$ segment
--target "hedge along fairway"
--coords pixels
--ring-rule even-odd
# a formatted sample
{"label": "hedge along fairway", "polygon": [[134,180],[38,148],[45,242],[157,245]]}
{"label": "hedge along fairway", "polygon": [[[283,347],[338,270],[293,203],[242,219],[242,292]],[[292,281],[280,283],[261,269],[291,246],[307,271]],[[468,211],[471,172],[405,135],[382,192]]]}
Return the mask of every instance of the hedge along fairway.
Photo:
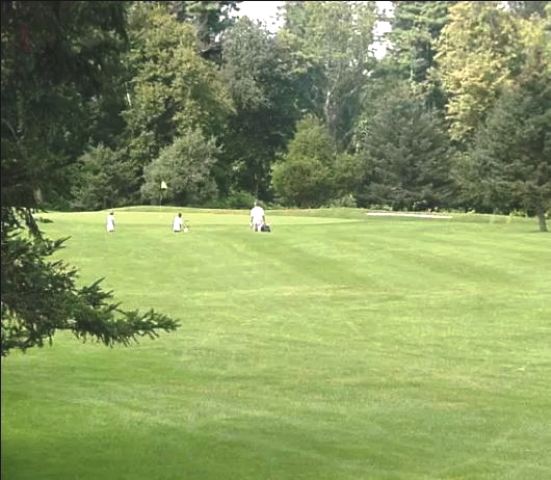
{"label": "hedge along fairway", "polygon": [[536,233],[537,224],[532,220],[477,216],[456,217],[448,221],[401,218],[370,218],[355,210],[267,212],[274,232],[254,235],[248,228],[248,212],[181,211],[191,226],[190,234],[172,234],[171,221],[178,209],[116,210],[117,232],[105,233],[105,213],[43,214],[54,222],[41,225],[51,237],[72,236],[59,256],[80,268],[83,283],[105,276],[105,284],[126,307],[154,308],[181,319],[182,328],[155,341],[144,339],[135,347],[109,349],[90,342],[82,344],[68,334],[57,334],[53,346],[10,355],[2,361],[2,477],[7,480],[32,479],[290,479],[551,479],[551,235]]}

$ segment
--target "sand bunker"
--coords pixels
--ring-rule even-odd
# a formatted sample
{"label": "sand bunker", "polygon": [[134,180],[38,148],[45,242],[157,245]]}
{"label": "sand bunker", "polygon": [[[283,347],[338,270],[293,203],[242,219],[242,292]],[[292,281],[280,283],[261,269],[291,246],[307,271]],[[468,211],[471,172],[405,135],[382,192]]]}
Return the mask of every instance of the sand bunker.
{"label": "sand bunker", "polygon": [[400,217],[407,217],[420,218],[441,219],[451,219],[452,216],[437,214],[427,213],[391,212],[386,211],[380,212],[375,211],[373,212],[367,212],[366,215],[371,216],[377,216]]}

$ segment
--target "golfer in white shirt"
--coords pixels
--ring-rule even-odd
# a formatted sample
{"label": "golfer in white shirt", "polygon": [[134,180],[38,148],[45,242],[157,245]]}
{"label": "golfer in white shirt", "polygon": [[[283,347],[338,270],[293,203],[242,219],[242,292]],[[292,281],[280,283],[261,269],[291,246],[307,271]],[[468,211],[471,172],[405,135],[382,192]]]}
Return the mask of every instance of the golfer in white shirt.
{"label": "golfer in white shirt", "polygon": [[263,207],[259,206],[257,201],[255,201],[254,206],[250,212],[250,224],[253,231],[257,232],[261,232],[261,228],[265,221],[265,213]]}
{"label": "golfer in white shirt", "polygon": [[173,221],[173,232],[181,232],[183,228],[183,221],[182,214],[180,213],[178,213],[175,217]]}
{"label": "golfer in white shirt", "polygon": [[115,222],[114,213],[112,212],[110,212],[107,218],[106,226],[107,232],[113,232],[115,229]]}

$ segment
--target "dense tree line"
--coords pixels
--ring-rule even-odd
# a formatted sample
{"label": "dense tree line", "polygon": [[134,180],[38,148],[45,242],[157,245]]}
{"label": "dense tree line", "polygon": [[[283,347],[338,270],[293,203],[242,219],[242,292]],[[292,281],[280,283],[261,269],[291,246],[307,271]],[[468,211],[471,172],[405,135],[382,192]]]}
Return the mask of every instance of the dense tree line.
{"label": "dense tree line", "polygon": [[[124,331],[98,285],[79,292],[72,273],[63,274],[64,267],[50,262],[34,272],[24,268],[33,258],[42,260],[60,246],[42,238],[31,213],[41,207],[88,210],[158,201],[161,180],[168,184],[165,200],[178,205],[248,207],[254,198],[286,206],[313,207],[332,205],[410,209],[442,208],[502,212],[518,210],[538,215],[540,230],[547,230],[546,216],[551,204],[551,8],[550,2],[394,1],[386,56],[378,60],[374,53],[374,27],[381,18],[374,2],[285,2],[282,11],[284,26],[274,35],[263,26],[235,15],[240,1],[32,2],[2,1],[1,154],[2,217],[2,314],[24,322],[2,325],[2,349],[36,344],[57,325],[38,326],[47,312],[78,334],[87,329],[73,320],[69,327],[60,320],[99,304],[105,306],[96,335],[108,343],[175,326],[168,318],[133,314],[136,328]],[[29,275],[46,288],[73,293],[59,300],[68,310],[52,314],[56,298],[32,311],[7,299],[29,282]]]}
{"label": "dense tree line", "polygon": [[[48,113],[59,111],[53,120],[32,108],[34,123],[24,138],[48,138],[56,130],[58,143],[47,142],[32,170],[44,181],[51,174],[57,178],[40,189],[42,202],[56,208],[95,209],[158,201],[160,180],[168,182],[167,201],[180,205],[247,206],[252,197],[291,206],[316,206],[343,203],[364,207],[386,206],[398,209],[453,208],[499,211],[523,210],[541,215],[549,208],[548,142],[549,122],[549,2],[393,2],[388,54],[379,61],[374,54],[374,25],[381,19],[374,2],[284,2],[284,26],[275,35],[244,17],[235,16],[240,2],[173,1],[169,2],[116,2],[106,6],[95,5],[86,30],[70,23],[82,7],[70,2],[58,5],[67,29],[45,55],[63,56],[63,48],[75,48],[71,74],[94,79],[101,73],[101,88],[77,94],[67,83],[50,89]],[[513,158],[502,156],[499,149],[513,138],[509,132],[501,139],[495,116],[505,116],[503,103],[516,94],[525,101],[509,103],[518,145],[506,149]],[[30,21],[22,25],[10,47],[20,49],[18,69],[32,56],[24,52],[43,39]],[[102,71],[90,75],[83,60],[89,55],[101,61]],[[23,109],[40,90],[10,103]],[[117,16],[117,30],[104,30],[107,16]],[[3,130],[14,127],[3,113]],[[3,57],[3,68],[11,69],[10,62]],[[488,136],[496,146],[490,151]],[[10,2],[16,11],[20,2]]]}

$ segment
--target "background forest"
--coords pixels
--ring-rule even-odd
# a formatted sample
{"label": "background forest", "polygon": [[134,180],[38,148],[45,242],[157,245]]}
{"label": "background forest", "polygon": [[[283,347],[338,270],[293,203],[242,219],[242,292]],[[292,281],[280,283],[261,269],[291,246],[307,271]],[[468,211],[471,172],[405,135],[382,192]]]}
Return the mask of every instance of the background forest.
{"label": "background forest", "polygon": [[[161,201],[179,206],[248,207],[255,196],[272,205],[307,207],[332,206],[385,207],[395,209],[459,209],[504,212],[519,210],[538,215],[543,226],[551,195],[551,23],[549,2],[394,2],[389,18],[382,18],[374,2],[285,2],[281,11],[284,26],[274,35],[260,24],[236,15],[240,2],[3,2],[2,7],[2,185],[6,200],[28,196],[51,208],[89,210]],[[374,27],[381,19],[390,22],[387,56],[378,60],[374,54]],[[165,181],[169,188],[161,193],[160,182]]]}

